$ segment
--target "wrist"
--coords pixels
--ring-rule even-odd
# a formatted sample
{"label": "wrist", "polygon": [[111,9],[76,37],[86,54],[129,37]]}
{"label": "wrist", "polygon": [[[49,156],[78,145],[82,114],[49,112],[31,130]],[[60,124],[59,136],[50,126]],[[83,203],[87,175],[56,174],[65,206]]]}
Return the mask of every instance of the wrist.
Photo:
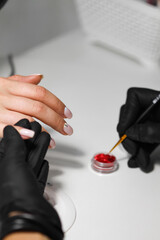
{"label": "wrist", "polygon": [[12,233],[8,235],[4,238],[2,239],[5,240],[23,240],[21,239],[26,240],[33,240],[31,239],[36,240],[51,240],[51,239],[44,235],[40,233],[36,232],[14,232],[16,233]]}
{"label": "wrist", "polygon": [[13,211],[9,213],[8,216],[11,217],[18,216],[24,213],[25,212],[17,211]]}
{"label": "wrist", "polygon": [[40,233],[45,236],[47,236],[52,239],[53,238],[56,240],[62,240],[63,238],[63,233],[60,225],[57,225],[57,223],[53,218],[53,222],[48,218],[49,219],[44,219],[44,217],[40,215],[27,213],[24,213],[20,211],[13,211],[9,213],[7,218],[3,218],[2,222],[1,233],[1,239],[3,239],[10,234],[14,233],[23,232],[36,232]]}

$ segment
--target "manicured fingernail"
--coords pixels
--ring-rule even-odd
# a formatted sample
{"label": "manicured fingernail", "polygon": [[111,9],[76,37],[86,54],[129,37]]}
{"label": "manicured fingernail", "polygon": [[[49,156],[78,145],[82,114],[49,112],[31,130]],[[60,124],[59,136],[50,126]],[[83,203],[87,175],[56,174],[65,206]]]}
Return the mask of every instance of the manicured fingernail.
{"label": "manicured fingernail", "polygon": [[25,136],[31,138],[34,136],[35,132],[31,130],[23,128],[19,130],[19,132],[21,136]]}
{"label": "manicured fingernail", "polygon": [[69,119],[73,118],[72,117],[72,113],[66,106],[64,110],[64,115]]}
{"label": "manicured fingernail", "polygon": [[66,123],[64,125],[64,130],[66,134],[67,132],[67,135],[72,135],[73,134],[73,130],[71,126]]}
{"label": "manicured fingernail", "polygon": [[54,139],[51,138],[50,143],[50,145],[49,145],[51,149],[54,149],[56,145]]}
{"label": "manicured fingernail", "polygon": [[43,79],[43,75],[41,74],[31,74],[28,76],[41,76]]}

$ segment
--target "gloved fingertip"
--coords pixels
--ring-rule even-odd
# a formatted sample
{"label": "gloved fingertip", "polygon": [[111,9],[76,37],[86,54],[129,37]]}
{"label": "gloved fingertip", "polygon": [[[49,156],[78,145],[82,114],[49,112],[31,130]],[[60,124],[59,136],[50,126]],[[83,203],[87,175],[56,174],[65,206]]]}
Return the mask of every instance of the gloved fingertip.
{"label": "gloved fingertip", "polygon": [[123,147],[133,156],[135,156],[138,150],[138,144],[130,139],[128,138],[126,138],[122,143]]}
{"label": "gloved fingertip", "polygon": [[137,162],[139,167],[143,169],[147,168],[148,164],[149,166],[150,161],[150,157],[148,153],[141,147],[140,149],[139,147],[139,150],[137,154]]}
{"label": "gloved fingertip", "polygon": [[6,137],[12,137],[17,135],[18,136],[19,135],[20,136],[18,132],[13,126],[9,125],[5,127],[3,131],[4,135],[4,139]]}
{"label": "gloved fingertip", "polygon": [[137,168],[138,166],[136,159],[133,157],[131,157],[128,162],[128,167],[133,168]]}
{"label": "gloved fingertip", "polygon": [[148,166],[144,167],[140,167],[141,170],[146,173],[151,173],[149,172],[153,171],[154,168],[153,163],[150,163]]}
{"label": "gloved fingertip", "polygon": [[30,129],[30,124],[31,124],[28,119],[22,119],[16,123],[15,126],[19,126],[25,128]]}
{"label": "gloved fingertip", "polygon": [[126,135],[131,139],[135,141],[142,141],[141,136],[141,125],[140,124],[136,124],[132,126],[126,130]]}
{"label": "gloved fingertip", "polygon": [[34,121],[30,123],[31,125],[31,129],[35,131],[36,132],[40,133],[42,128],[40,124],[36,121]]}
{"label": "gloved fingertip", "polygon": [[49,146],[51,138],[50,134],[46,132],[42,132],[41,135],[41,140],[42,138],[44,142],[45,139],[45,141],[48,145]]}
{"label": "gloved fingertip", "polygon": [[153,164],[153,163],[150,158],[150,154],[141,147],[138,152],[137,157],[137,161],[138,165],[143,172],[148,173],[152,171],[154,167]]}

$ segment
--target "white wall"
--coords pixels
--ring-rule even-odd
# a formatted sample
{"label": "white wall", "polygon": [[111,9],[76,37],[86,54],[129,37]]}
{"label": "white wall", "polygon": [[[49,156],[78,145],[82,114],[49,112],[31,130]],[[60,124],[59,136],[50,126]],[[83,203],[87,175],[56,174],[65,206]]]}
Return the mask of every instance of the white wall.
{"label": "white wall", "polygon": [[8,2],[0,12],[0,56],[3,56],[9,53],[17,54],[27,49],[59,35],[67,32],[79,27],[79,25],[75,7],[74,0],[9,0]]}

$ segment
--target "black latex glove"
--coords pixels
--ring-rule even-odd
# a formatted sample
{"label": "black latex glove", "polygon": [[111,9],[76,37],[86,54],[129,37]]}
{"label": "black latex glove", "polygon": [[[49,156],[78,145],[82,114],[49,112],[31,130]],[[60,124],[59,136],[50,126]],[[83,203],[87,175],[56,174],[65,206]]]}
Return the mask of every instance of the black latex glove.
{"label": "black latex glove", "polygon": [[49,145],[50,139],[46,133],[45,132],[41,132],[42,128],[40,124],[38,122],[34,121],[35,122],[30,122],[26,119],[23,119],[21,120],[14,125],[18,126],[22,126],[21,127],[33,130],[35,133],[34,137],[24,141],[26,145],[27,149],[27,163],[29,164],[33,171],[37,179],[40,190],[40,191],[43,195],[44,191],[44,187],[45,188],[49,170],[49,166],[47,161],[45,160],[44,159],[46,153]]}
{"label": "black latex glove", "polygon": [[160,92],[154,90],[142,88],[130,88],[127,93],[126,103],[121,107],[119,121],[117,128],[120,138],[124,133],[128,136],[122,143],[124,147],[131,155],[131,157],[128,162],[128,166],[132,168],[139,167],[145,172],[150,172],[153,168],[153,164],[150,159],[150,155],[155,148],[159,145],[160,141],[160,104],[158,103],[151,112],[147,119],[141,123],[135,124],[136,121],[139,117],[148,107],[157,96]]}
{"label": "black latex glove", "polygon": [[0,0],[0,9],[3,7],[8,0]]}
{"label": "black latex glove", "polygon": [[[1,235],[1,239],[8,234],[14,231],[33,231],[40,232],[48,236],[52,239],[59,240],[63,239],[63,232],[62,232],[60,220],[55,210],[43,197],[39,190],[39,184],[33,170],[29,165],[27,161],[27,149],[25,143],[17,131],[11,126],[7,126],[4,130],[4,136],[3,140],[0,144],[0,148],[4,149],[2,150],[0,156],[0,213],[2,224]],[[48,139],[48,145],[50,140],[50,136],[46,133],[43,133],[40,138]],[[20,214],[13,217],[8,215],[13,212],[20,212]],[[35,155],[38,153],[35,151]]]}

